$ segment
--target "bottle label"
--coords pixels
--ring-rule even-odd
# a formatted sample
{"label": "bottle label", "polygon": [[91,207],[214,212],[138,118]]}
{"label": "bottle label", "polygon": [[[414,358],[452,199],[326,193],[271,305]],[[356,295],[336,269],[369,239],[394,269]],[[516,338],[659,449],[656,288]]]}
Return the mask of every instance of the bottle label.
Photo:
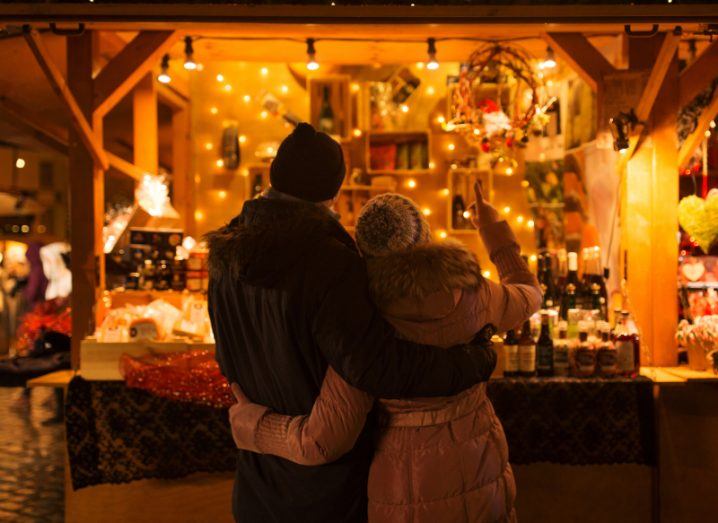
{"label": "bottle label", "polygon": [[535,372],[536,368],[536,349],[535,345],[518,345],[519,361],[519,368],[520,372],[530,373]]}
{"label": "bottle label", "polygon": [[616,340],[617,365],[620,372],[631,372],[635,370],[634,354],[632,341],[628,340]]}
{"label": "bottle label", "polygon": [[504,344],[504,372],[517,372],[519,369],[519,349],[517,345],[508,345]]}
{"label": "bottle label", "polygon": [[594,373],[596,361],[596,356],[593,350],[585,348],[579,348],[576,352],[576,366],[577,370],[580,375],[590,375]]}
{"label": "bottle label", "polygon": [[597,363],[599,368],[599,372],[603,374],[610,375],[614,374],[618,371],[617,360],[617,355],[615,350],[611,349],[599,349],[597,356]]}
{"label": "bottle label", "polygon": [[553,347],[550,345],[537,345],[536,352],[536,364],[537,370],[546,371],[551,371],[553,364]]}
{"label": "bottle label", "polygon": [[558,346],[558,345],[554,347],[553,358],[554,373],[558,376],[564,376],[568,375],[569,371],[569,354],[567,346]]}

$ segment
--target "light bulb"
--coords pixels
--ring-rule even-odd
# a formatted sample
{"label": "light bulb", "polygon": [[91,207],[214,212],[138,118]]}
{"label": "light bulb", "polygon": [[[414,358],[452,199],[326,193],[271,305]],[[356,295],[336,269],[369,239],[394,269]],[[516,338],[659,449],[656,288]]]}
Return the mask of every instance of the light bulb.
{"label": "light bulb", "polygon": [[157,78],[160,83],[167,84],[171,83],[171,77],[168,72],[169,66],[169,55],[165,54],[162,59],[161,64],[161,72]]}
{"label": "light bulb", "polygon": [[524,217],[522,215],[518,215],[516,219],[517,223],[522,224],[524,221]]}
{"label": "light bulb", "polygon": [[435,39],[430,37],[427,41],[427,48],[428,60],[426,64],[426,68],[430,70],[434,70],[438,69],[439,65],[438,61],[436,59],[436,55],[437,53]]}
{"label": "light bulb", "polygon": [[450,194],[450,189],[448,188],[442,188],[440,192],[443,197],[448,197]]}
{"label": "light bulb", "polygon": [[216,159],[215,165],[219,168],[220,168],[224,167],[224,163],[223,159],[218,159],[217,161]]}
{"label": "light bulb", "polygon": [[409,106],[405,104],[402,104],[400,107],[401,111],[405,113],[408,113],[409,111]]}
{"label": "light bulb", "polygon": [[185,55],[184,68],[189,71],[193,71],[197,69],[197,64],[194,59],[193,54],[192,38],[190,36],[186,36],[184,40],[185,42]]}
{"label": "light bulb", "polygon": [[537,255],[534,254],[530,256],[529,259],[532,262],[536,262],[537,260]]}
{"label": "light bulb", "polygon": [[435,88],[431,85],[427,87],[425,93],[429,96],[433,96],[435,93]]}
{"label": "light bulb", "polygon": [[309,71],[314,71],[319,69],[319,64],[316,60],[316,50],[314,45],[315,41],[313,38],[307,38],[306,40],[307,52],[307,61],[306,66]]}
{"label": "light bulb", "polygon": [[224,86],[224,90],[227,92],[231,92],[232,90],[232,86],[229,84],[225,84]]}
{"label": "light bulb", "polygon": [[358,138],[362,136],[362,130],[358,128],[355,128],[353,131],[353,135]]}
{"label": "light bulb", "polygon": [[431,170],[435,169],[436,165],[435,166],[435,162],[431,161],[428,164],[428,168]]}
{"label": "light bulb", "polygon": [[213,144],[211,142],[207,142],[206,144],[205,142],[205,150],[210,151],[213,149]]}
{"label": "light bulb", "polygon": [[210,109],[210,113],[214,115],[217,115],[218,113],[218,108],[216,106],[212,106]]}
{"label": "light bulb", "polygon": [[424,69],[425,65],[424,62],[417,62],[416,65],[417,69],[421,70]]}
{"label": "light bulb", "polygon": [[422,209],[422,214],[427,217],[431,215],[432,213],[431,209],[427,207],[426,207]]}
{"label": "light bulb", "polygon": [[447,237],[448,236],[446,231],[445,230],[441,230],[438,232],[438,236],[442,239],[446,239]]}
{"label": "light bulb", "polygon": [[533,229],[535,225],[535,224],[534,220],[528,220],[527,223],[527,227],[531,229]]}
{"label": "light bulb", "polygon": [[280,91],[284,94],[287,94],[289,89],[287,85],[283,85],[280,87]]}
{"label": "light bulb", "polygon": [[268,116],[268,112],[265,110],[264,110],[260,112],[260,118],[262,119],[266,119]]}
{"label": "light bulb", "polygon": [[220,190],[218,193],[218,197],[222,200],[226,199],[227,195],[227,191],[225,190]]}
{"label": "light bulb", "polygon": [[438,124],[442,124],[445,123],[445,118],[443,115],[439,115],[438,117],[437,115],[436,121]]}
{"label": "light bulb", "polygon": [[447,147],[449,151],[454,151],[456,147],[454,143],[449,143]]}
{"label": "light bulb", "polygon": [[463,218],[468,219],[471,217],[471,212],[469,210],[465,210],[462,214]]}
{"label": "light bulb", "polygon": [[546,49],[546,55],[544,60],[539,64],[539,68],[543,70],[548,69],[554,69],[557,65],[555,58],[553,49],[549,45]]}
{"label": "light bulb", "polygon": [[510,206],[506,206],[502,209],[504,214],[509,214],[511,210]]}
{"label": "light bulb", "polygon": [[260,74],[263,76],[267,76],[268,74],[268,68],[266,67],[262,67],[260,70]]}
{"label": "light bulb", "polygon": [[205,217],[205,215],[203,211],[199,209],[197,209],[194,214],[195,220],[199,222],[203,221]]}
{"label": "light bulb", "polygon": [[241,144],[245,143],[247,139],[246,135],[240,135],[238,139],[240,144]]}
{"label": "light bulb", "polygon": [[406,186],[411,189],[412,189],[416,188],[417,184],[416,180],[412,179],[410,179],[406,182]]}
{"label": "light bulb", "polygon": [[491,277],[491,272],[489,270],[485,270],[483,271],[482,272],[482,276],[487,279]]}
{"label": "light bulb", "polygon": [[22,158],[20,157],[16,159],[15,163],[15,167],[18,169],[23,169],[26,165],[26,161]]}
{"label": "light bulb", "polygon": [[216,77],[217,82],[221,82],[220,83],[224,82],[224,76],[220,73],[221,74],[217,74]]}
{"label": "light bulb", "polygon": [[243,97],[244,104],[245,103],[249,103],[251,100],[251,96],[247,94],[246,93]]}
{"label": "light bulb", "polygon": [[360,86],[358,83],[354,82],[352,84],[351,82],[350,88],[351,92],[355,93],[359,91],[360,90]]}

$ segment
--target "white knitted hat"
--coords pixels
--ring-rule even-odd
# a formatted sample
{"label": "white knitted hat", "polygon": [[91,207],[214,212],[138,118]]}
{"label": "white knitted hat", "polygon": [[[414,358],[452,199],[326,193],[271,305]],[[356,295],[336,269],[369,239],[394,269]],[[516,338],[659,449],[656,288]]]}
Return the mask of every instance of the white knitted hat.
{"label": "white knitted hat", "polygon": [[376,257],[385,256],[393,252],[407,249],[419,244],[431,241],[430,227],[419,209],[413,201],[401,195],[393,193],[379,195],[371,199],[361,210],[356,227],[356,237],[358,245],[364,255]]}

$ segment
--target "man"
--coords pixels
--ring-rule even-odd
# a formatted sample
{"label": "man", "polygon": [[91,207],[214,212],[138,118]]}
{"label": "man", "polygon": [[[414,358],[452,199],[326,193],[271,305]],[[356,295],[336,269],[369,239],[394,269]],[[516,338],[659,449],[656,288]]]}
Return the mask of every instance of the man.
{"label": "man", "polygon": [[[346,174],[341,147],[325,134],[316,132],[309,124],[301,124],[282,142],[270,171],[271,188],[261,197],[245,204],[241,213],[224,227],[209,234],[210,258],[209,304],[219,366],[229,382],[237,382],[252,401],[284,414],[297,415],[310,412],[329,365],[352,385],[378,398],[452,395],[488,377],[495,366],[495,354],[489,349],[469,346],[443,350],[399,340],[370,301],[365,266],[354,243],[330,210]],[[233,505],[235,520],[244,522],[275,521],[365,522],[367,511],[366,486],[372,451],[368,422],[352,449],[332,463],[315,468],[298,465],[273,456],[239,451]]]}

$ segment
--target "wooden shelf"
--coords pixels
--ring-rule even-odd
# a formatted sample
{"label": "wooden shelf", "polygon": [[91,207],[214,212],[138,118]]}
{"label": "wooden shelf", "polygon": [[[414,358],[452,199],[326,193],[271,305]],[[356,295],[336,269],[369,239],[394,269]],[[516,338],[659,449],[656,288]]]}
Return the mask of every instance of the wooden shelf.
{"label": "wooden shelf", "polygon": [[435,170],[431,169],[401,169],[399,170],[368,170],[367,174],[374,176],[386,175],[397,176],[415,176],[430,175],[435,173]]}

